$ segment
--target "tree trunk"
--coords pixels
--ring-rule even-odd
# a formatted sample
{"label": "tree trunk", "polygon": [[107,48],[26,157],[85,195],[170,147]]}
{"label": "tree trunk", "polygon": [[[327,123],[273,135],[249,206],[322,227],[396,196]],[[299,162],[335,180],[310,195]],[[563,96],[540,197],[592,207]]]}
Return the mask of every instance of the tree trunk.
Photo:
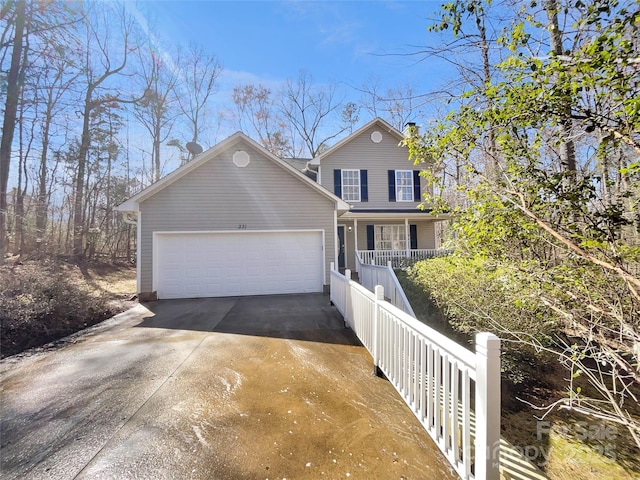
{"label": "tree trunk", "polygon": [[[571,107],[568,92],[562,93],[565,89],[561,89],[561,94],[565,96],[561,110],[560,126],[563,140],[560,145],[560,167],[563,172],[576,172],[576,162],[575,143],[571,140],[573,123],[571,117]],[[564,54],[563,39],[563,34],[559,27],[558,14],[558,4],[557,0],[547,0],[545,6],[546,11],[549,23],[548,26],[551,47],[556,56],[560,56]],[[561,77],[558,82],[566,80]]]}
{"label": "tree trunk", "polygon": [[24,124],[24,103],[22,103],[20,109],[19,126],[18,182],[15,190],[14,211],[14,219],[15,223],[14,232],[14,241],[20,258],[24,253],[25,240],[24,237],[24,217],[25,213],[24,206],[24,199],[26,195],[28,179],[27,174],[27,154],[24,149],[24,134],[23,130]]}
{"label": "tree trunk", "polygon": [[[483,91],[490,86],[492,80],[491,75],[491,67],[489,55],[489,44],[487,39],[485,23],[485,15],[483,11],[476,14],[476,22],[480,38],[480,46],[483,68]],[[489,160],[487,176],[492,179],[496,179],[499,171],[497,141],[496,143],[495,133],[491,125],[489,125],[488,133],[489,149],[488,153]],[[491,108],[491,105],[487,104],[486,108]]]}
{"label": "tree trunk", "polygon": [[14,214],[15,218],[15,243],[19,256],[23,256],[25,243],[24,240],[24,191],[20,183],[16,189]]}
{"label": "tree trunk", "polygon": [[40,163],[38,175],[38,190],[36,208],[36,240],[39,249],[44,239],[47,227],[48,213],[48,200],[47,177],[47,161],[49,142],[49,133],[52,119],[52,115],[50,105],[48,105],[42,130],[42,149],[40,157]]}
{"label": "tree trunk", "polygon": [[156,182],[160,180],[161,176],[160,148],[160,137],[161,133],[160,131],[160,127],[157,123],[154,128],[153,149],[155,177],[154,179]]}
{"label": "tree trunk", "polygon": [[26,4],[25,0],[17,0],[16,5],[15,32],[10,68],[7,77],[7,93],[3,123],[3,131],[0,146],[0,265],[4,263],[5,246],[7,219],[7,194],[11,152],[15,127],[20,88],[20,78],[24,31],[25,27]]}
{"label": "tree trunk", "polygon": [[90,144],[90,115],[92,107],[91,103],[91,99],[94,87],[90,85],[87,90],[84,103],[83,122],[83,127],[80,146],[78,154],[78,167],[75,181],[74,204],[73,229],[73,254],[76,260],[80,262],[84,260],[85,256],[84,249],[84,196],[85,174],[88,152]]}

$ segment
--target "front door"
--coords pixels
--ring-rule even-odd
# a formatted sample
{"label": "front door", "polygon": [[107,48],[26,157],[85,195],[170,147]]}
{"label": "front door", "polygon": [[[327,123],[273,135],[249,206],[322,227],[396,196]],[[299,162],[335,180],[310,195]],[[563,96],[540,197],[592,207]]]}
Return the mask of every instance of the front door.
{"label": "front door", "polygon": [[338,238],[338,249],[339,247],[338,254],[338,268],[345,268],[345,226],[337,226]]}

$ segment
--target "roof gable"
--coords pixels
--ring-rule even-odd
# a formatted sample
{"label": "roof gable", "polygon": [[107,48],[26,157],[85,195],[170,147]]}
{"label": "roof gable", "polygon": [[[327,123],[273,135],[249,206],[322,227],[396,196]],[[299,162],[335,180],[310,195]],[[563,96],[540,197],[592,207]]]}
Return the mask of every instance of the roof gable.
{"label": "roof gable", "polygon": [[381,118],[377,117],[360,128],[334,145],[314,158],[311,163],[318,166],[322,159],[331,155],[361,135],[373,126],[377,126],[381,129],[396,137],[399,143],[404,137],[402,133]]}
{"label": "roof gable", "polygon": [[259,144],[241,132],[237,132],[199,155],[189,163],[185,164],[116,207],[120,211],[138,211],[138,205],[158,193],[203,165],[213,160],[225,151],[243,144],[258,151],[263,156],[302,183],[315,190],[335,203],[338,211],[346,211],[350,208],[348,204],[309,178],[268,151]]}

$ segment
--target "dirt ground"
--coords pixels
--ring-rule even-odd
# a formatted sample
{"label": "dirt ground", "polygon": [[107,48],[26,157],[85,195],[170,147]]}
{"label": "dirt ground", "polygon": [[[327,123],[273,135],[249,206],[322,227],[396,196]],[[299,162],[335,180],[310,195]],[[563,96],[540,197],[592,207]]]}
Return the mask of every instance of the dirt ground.
{"label": "dirt ground", "polygon": [[58,344],[62,338],[107,319],[136,305],[136,278],[135,267],[128,264],[98,264],[79,266],[68,262],[45,259],[21,262],[17,259],[9,260],[0,270],[0,310],[1,334],[0,357],[20,354],[32,348],[46,349]]}
{"label": "dirt ground", "polygon": [[136,270],[135,266],[124,264],[99,264],[88,266],[83,276],[88,285],[97,293],[105,295],[109,297],[110,301],[122,306],[123,309],[129,308],[136,303],[134,297],[136,290]]}

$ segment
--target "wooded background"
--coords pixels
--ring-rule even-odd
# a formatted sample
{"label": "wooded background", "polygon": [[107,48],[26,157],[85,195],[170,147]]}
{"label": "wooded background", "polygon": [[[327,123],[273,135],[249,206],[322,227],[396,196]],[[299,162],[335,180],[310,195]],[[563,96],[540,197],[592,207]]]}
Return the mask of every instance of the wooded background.
{"label": "wooded background", "polygon": [[[348,101],[335,84],[317,84],[306,70],[275,91],[259,84],[236,85],[230,99],[219,99],[218,82],[223,69],[221,60],[195,43],[186,48],[159,44],[151,12],[142,24],[124,5],[116,2],[79,2],[12,0],[3,3],[0,24],[0,54],[3,120],[0,173],[1,183],[0,262],[5,254],[18,255],[51,254],[73,256],[80,260],[96,258],[131,258],[134,253],[135,229],[113,210],[117,204],[191,159],[188,142],[201,143],[204,148],[212,147],[221,126],[245,132],[278,156],[311,158],[364,120],[381,114],[400,128],[417,113],[416,102],[407,85],[381,92],[372,82],[357,93],[362,102]],[[213,105],[225,104],[223,110],[214,109]]]}
{"label": "wooded background", "polygon": [[414,162],[423,166],[432,191],[424,206],[454,214],[448,241],[456,255],[416,265],[415,276],[456,327],[466,332],[497,331],[505,343],[505,376],[517,384],[556,358],[568,370],[567,390],[553,405],[623,426],[640,449],[640,417],[637,411],[640,381],[640,51],[640,2],[636,0],[455,1],[443,4],[425,24],[435,41],[406,54],[419,62],[437,58],[448,62],[455,74],[439,91],[422,91],[420,85],[399,85],[389,90],[369,82],[345,96],[335,85],[315,84],[311,73],[303,72],[276,91],[259,84],[237,85],[223,112],[212,109],[223,62],[195,44],[184,50],[158,45],[151,26],[142,30],[123,4],[107,2],[68,2],[9,0],[0,9],[0,55],[3,128],[0,150],[0,263],[8,253],[16,257],[72,255],[76,260],[130,258],[134,249],[134,228],[113,211],[116,205],[191,158],[187,142],[207,143],[224,122],[250,135],[275,154],[285,157],[311,157],[376,115],[400,129],[410,120],[422,126],[406,142]]}

